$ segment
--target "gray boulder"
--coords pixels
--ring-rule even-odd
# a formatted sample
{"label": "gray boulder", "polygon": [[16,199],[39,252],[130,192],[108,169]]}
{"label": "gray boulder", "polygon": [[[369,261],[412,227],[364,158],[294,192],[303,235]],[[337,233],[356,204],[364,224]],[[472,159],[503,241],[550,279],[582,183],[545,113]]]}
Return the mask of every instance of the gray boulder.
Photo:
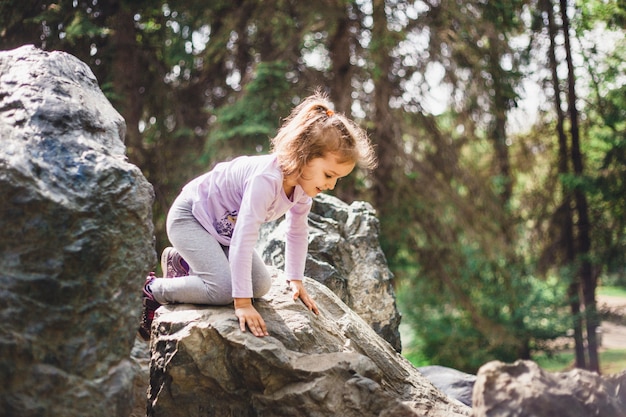
{"label": "gray boulder", "polygon": [[[349,205],[335,197],[325,194],[320,194],[315,198],[309,218],[309,249],[305,270],[305,275],[319,281],[333,291],[345,303],[362,318],[382,337],[386,340],[400,353],[401,343],[399,329],[401,316],[397,308],[395,295],[392,284],[393,275],[388,267],[385,256],[379,244],[379,223],[374,209],[369,203],[358,201]],[[265,225],[257,248],[267,264],[283,269],[284,265],[284,240],[286,225],[280,221]]]}
{"label": "gray boulder", "polygon": [[153,190],[138,168],[126,162],[124,143],[125,122],[103,95],[93,74],[86,64],[65,53],[42,51],[30,46],[0,52],[0,228],[0,406],[3,415],[24,417],[71,416],[128,416],[132,406],[132,385],[136,366],[130,357],[139,315],[141,278],[155,262],[151,209]]}
{"label": "gray boulder", "polygon": [[313,315],[299,301],[294,303],[280,271],[275,270],[271,292],[254,304],[266,321],[270,336],[258,339],[249,332],[241,333],[232,307],[173,305],[164,306],[157,310],[151,343],[152,352],[147,415],[151,417],[170,417],[199,415],[253,417],[259,416],[356,417],[435,417],[468,416],[471,409],[439,391],[387,342],[325,286],[312,279],[304,279],[307,290],[315,298],[320,310],[320,316]]}
{"label": "gray boulder", "polygon": [[475,375],[465,373],[455,369],[437,365],[418,367],[419,372],[432,382],[434,386],[452,398],[456,399],[468,406],[472,407],[472,397],[473,389],[476,379]]}
{"label": "gray boulder", "polygon": [[592,416],[611,417],[626,417],[626,371],[616,375],[601,376],[593,372],[577,369],[568,372],[552,373],[544,371],[534,361],[520,361],[510,364],[494,361],[486,364],[479,369],[473,393],[473,417],[588,417]]}

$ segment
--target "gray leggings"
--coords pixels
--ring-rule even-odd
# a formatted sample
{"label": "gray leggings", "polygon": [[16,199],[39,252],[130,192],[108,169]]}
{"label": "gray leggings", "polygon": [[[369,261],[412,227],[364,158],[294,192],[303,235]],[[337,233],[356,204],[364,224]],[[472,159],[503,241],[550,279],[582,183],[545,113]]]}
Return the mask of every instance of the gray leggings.
{"label": "gray leggings", "polygon": [[[233,299],[230,267],[228,259],[229,247],[221,245],[194,217],[191,210],[191,200],[183,194],[177,197],[168,213],[166,225],[168,237],[173,246],[187,262],[190,267],[190,276],[174,278],[156,278],[150,286],[155,300],[162,304],[175,303],[205,304],[212,305],[223,305],[231,303]],[[255,252],[252,259],[252,281],[254,298],[261,297],[269,291],[271,284],[271,276],[260,256]]]}

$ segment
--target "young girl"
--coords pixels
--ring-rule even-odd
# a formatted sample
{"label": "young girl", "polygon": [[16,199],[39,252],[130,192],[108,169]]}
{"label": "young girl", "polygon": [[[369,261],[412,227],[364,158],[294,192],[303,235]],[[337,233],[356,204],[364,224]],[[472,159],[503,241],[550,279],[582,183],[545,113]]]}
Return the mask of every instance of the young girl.
{"label": "young girl", "polygon": [[[247,326],[256,337],[268,335],[266,324],[251,302],[269,292],[271,284],[270,274],[261,258],[254,250],[262,223],[278,219],[284,214],[288,225],[286,236],[285,273],[295,300],[299,298],[314,314],[319,314],[317,306],[302,284],[308,244],[308,214],[314,197],[321,192],[334,189],[337,181],[351,172],[357,163],[370,170],[376,164],[373,149],[365,132],[344,116],[333,112],[326,97],[317,92],[295,107],[272,141],[272,153],[268,155],[242,156],[231,161],[217,164],[213,170],[198,177],[187,184],[174,202],[168,214],[166,227],[169,239],[175,249],[164,252],[164,272],[174,266],[189,274],[175,279],[148,277],[144,286],[143,314],[139,333],[142,338],[149,340],[154,311],[163,303],[184,303],[218,305],[234,304],[235,313],[242,332]],[[165,276],[181,275],[176,271]]]}

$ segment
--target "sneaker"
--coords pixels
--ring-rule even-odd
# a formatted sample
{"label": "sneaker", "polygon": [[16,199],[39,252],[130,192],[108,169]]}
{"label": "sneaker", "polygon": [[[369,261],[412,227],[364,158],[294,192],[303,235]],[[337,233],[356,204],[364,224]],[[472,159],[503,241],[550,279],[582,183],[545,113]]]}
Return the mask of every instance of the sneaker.
{"label": "sneaker", "polygon": [[151,328],[156,309],[162,305],[156,301],[148,287],[154,280],[156,278],[154,272],[151,272],[146,279],[143,289],[143,305],[141,321],[138,331],[139,336],[145,341],[149,341],[151,334]]}
{"label": "sneaker", "polygon": [[176,249],[172,247],[168,247],[164,249],[161,258],[161,265],[165,278],[172,278],[190,275],[189,274],[189,266],[185,260],[181,256]]}

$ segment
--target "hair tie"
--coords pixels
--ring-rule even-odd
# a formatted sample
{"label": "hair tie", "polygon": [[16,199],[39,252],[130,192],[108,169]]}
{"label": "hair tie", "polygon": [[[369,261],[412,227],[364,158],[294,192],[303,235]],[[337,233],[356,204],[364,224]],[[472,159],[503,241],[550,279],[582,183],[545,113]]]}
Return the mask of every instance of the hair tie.
{"label": "hair tie", "polygon": [[334,115],[334,114],[333,110],[329,109],[327,109],[326,112],[327,116],[330,117]]}

